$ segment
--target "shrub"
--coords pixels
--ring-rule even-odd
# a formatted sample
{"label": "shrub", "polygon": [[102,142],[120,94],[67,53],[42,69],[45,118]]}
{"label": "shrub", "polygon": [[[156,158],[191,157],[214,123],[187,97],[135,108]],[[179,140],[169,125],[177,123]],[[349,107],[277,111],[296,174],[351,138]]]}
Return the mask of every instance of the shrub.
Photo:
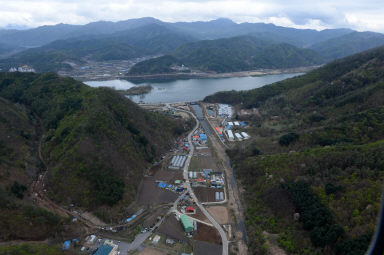
{"label": "shrub", "polygon": [[282,146],[287,146],[296,141],[299,139],[299,135],[295,133],[288,133],[288,134],[281,136],[279,140],[279,144]]}
{"label": "shrub", "polygon": [[25,196],[24,195],[23,193],[27,190],[27,187],[23,185],[20,185],[16,180],[13,185],[11,187],[11,191],[17,198],[21,199]]}
{"label": "shrub", "polygon": [[327,195],[334,194],[337,192],[342,190],[342,187],[340,186],[336,186],[331,183],[327,183],[325,186],[325,192]]}

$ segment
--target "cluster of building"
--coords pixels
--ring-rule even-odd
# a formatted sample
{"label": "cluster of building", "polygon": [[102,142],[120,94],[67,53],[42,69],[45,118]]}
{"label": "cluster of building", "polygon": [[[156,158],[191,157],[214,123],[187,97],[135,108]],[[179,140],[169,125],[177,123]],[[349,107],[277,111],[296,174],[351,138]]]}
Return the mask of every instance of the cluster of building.
{"label": "cluster of building", "polygon": [[239,122],[240,121],[228,121],[228,122],[224,120],[222,123],[225,127],[225,131],[227,136],[228,141],[235,141],[235,138],[237,141],[241,141],[249,139],[251,137],[246,133],[247,132],[239,131],[240,128],[244,128],[246,125],[247,124],[243,121]]}
{"label": "cluster of building", "polygon": [[[87,252],[88,254],[99,255],[120,255],[119,246],[112,241],[110,240],[97,239],[97,235],[91,235],[86,238],[84,245],[81,249],[81,252]],[[68,241],[67,240],[64,244],[63,250],[68,249],[69,249],[68,245]]]}
{"label": "cluster of building", "polygon": [[157,184],[159,188],[165,189],[179,193],[184,191],[185,189],[185,187],[181,180],[176,180],[175,179],[174,184],[168,184],[165,182],[159,181],[158,184]]}
{"label": "cluster of building", "polygon": [[206,146],[208,139],[207,134],[206,134],[201,130],[196,130],[196,132],[193,136],[192,138],[193,140],[193,145],[197,146],[196,147],[196,149],[202,148],[206,148]]}
{"label": "cluster of building", "polygon": [[233,111],[231,106],[227,104],[218,104],[217,110],[218,112],[218,116],[220,116],[222,118],[231,118],[233,114]]}
{"label": "cluster of building", "polygon": [[228,141],[235,141],[235,139],[236,137],[236,140],[241,141],[249,139],[250,137],[246,132],[236,133],[234,133],[230,130],[226,130],[227,135],[228,139]]}
{"label": "cluster of building", "polygon": [[15,68],[17,67],[11,67],[9,70],[9,72],[36,72],[35,69],[27,65],[25,65],[23,66]]}
{"label": "cluster of building", "polygon": [[192,171],[189,172],[189,178],[192,179],[192,185],[197,186],[203,185],[206,186],[213,188],[222,188],[224,185],[224,177],[222,172],[215,172],[211,169],[202,169],[204,170],[200,172]]}
{"label": "cluster of building", "polygon": [[176,71],[181,72],[185,72],[190,71],[190,68],[187,67],[183,64],[179,66],[177,65],[171,66],[170,68]]}

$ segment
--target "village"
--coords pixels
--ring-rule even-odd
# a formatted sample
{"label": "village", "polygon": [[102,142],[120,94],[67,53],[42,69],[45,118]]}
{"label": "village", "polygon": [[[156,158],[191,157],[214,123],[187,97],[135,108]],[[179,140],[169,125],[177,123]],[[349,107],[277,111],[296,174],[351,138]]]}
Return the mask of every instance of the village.
{"label": "village", "polygon": [[[233,184],[228,185],[228,180],[233,178],[217,155],[213,139],[225,144],[238,142],[246,140],[249,136],[245,131],[246,123],[232,120],[233,112],[231,106],[219,104],[215,105],[205,105],[180,103],[171,105],[142,105],[142,107],[155,111],[160,111],[178,118],[196,118],[197,124],[194,130],[186,137],[179,137],[173,149],[163,156],[161,162],[155,162],[145,175],[139,189],[134,210],[117,225],[100,225],[97,231],[89,235],[81,242],[76,238],[64,241],[63,250],[77,248],[84,254],[107,255],[130,254],[146,255],[157,254],[202,254],[228,254],[228,243],[237,241],[240,237],[239,231],[236,231],[237,213],[235,213],[234,198],[230,193]],[[233,250],[239,249],[233,245],[229,248]],[[234,132],[236,139],[230,135]],[[242,134],[240,139],[237,134]]]}

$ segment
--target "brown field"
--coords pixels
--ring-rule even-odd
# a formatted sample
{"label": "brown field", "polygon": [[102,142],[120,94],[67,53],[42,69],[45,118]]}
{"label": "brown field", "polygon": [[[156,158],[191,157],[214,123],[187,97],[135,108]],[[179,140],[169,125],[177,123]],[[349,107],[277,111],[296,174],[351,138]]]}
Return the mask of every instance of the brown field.
{"label": "brown field", "polygon": [[154,176],[158,170],[159,171],[162,167],[162,163],[158,163],[160,164],[155,165],[150,168],[148,172],[148,176]]}
{"label": "brown field", "polygon": [[172,213],[159,228],[157,232],[175,240],[182,240],[188,242],[190,242],[188,238],[186,236],[183,228],[181,224],[175,217]]}
{"label": "brown field", "polygon": [[143,227],[149,227],[153,226],[157,222],[157,218],[160,216],[163,217],[161,216],[165,215],[168,210],[167,208],[163,208],[159,210],[155,210],[154,212],[151,212],[150,216],[149,216],[145,219],[143,223]]}
{"label": "brown field", "polygon": [[220,224],[226,224],[229,222],[229,218],[228,209],[224,206],[214,206],[207,208],[207,209],[214,219]]}
{"label": "brown field", "polygon": [[197,222],[197,230],[193,237],[194,240],[201,241],[218,244],[221,244],[221,238],[219,232],[213,227]]}
{"label": "brown field", "polygon": [[202,169],[210,169],[217,170],[218,168],[213,158],[211,157],[205,157],[199,156],[193,158],[191,164],[191,171],[202,171]]}
{"label": "brown field", "polygon": [[225,191],[221,188],[222,189],[203,187],[197,187],[193,189],[197,197],[200,202],[216,202],[215,196],[215,192],[223,192]]}
{"label": "brown field", "polygon": [[199,241],[195,241],[194,246],[194,254],[197,255],[208,255],[206,254],[213,255],[221,255],[222,253],[222,246],[220,245],[210,243]]}
{"label": "brown field", "polygon": [[141,205],[153,205],[173,202],[177,199],[178,195],[175,193],[168,190],[162,189],[158,187],[156,182],[155,181],[154,177],[145,177],[142,182],[139,188],[138,197],[138,204]]}
{"label": "brown field", "polygon": [[203,214],[199,208],[196,208],[194,205],[196,212],[197,213],[188,215],[194,218],[198,219],[205,222],[210,223],[207,217]]}
{"label": "brown field", "polygon": [[182,180],[183,178],[183,171],[181,170],[158,170],[154,175],[155,180],[161,181],[165,181],[170,183],[173,184],[175,180]]}
{"label": "brown field", "polygon": [[137,254],[140,255],[164,255],[168,254],[166,252],[151,248],[147,247],[142,250],[142,251]]}

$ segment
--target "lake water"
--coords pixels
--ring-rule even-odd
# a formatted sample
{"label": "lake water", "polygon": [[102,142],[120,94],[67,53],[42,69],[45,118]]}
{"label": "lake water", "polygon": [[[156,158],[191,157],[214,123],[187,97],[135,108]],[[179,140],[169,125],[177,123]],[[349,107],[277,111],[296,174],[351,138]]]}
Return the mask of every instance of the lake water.
{"label": "lake water", "polygon": [[291,73],[287,74],[280,74],[251,77],[214,78],[208,79],[195,79],[154,82],[148,82],[136,84],[129,81],[123,80],[93,81],[83,82],[86,84],[93,87],[112,87],[116,89],[128,89],[134,86],[149,84],[151,84],[154,89],[150,93],[137,96],[129,96],[129,98],[136,102],[155,103],[166,103],[185,102],[200,101],[205,97],[219,91],[240,90],[247,90],[260,87],[269,84],[296,76],[303,74],[301,73]]}

